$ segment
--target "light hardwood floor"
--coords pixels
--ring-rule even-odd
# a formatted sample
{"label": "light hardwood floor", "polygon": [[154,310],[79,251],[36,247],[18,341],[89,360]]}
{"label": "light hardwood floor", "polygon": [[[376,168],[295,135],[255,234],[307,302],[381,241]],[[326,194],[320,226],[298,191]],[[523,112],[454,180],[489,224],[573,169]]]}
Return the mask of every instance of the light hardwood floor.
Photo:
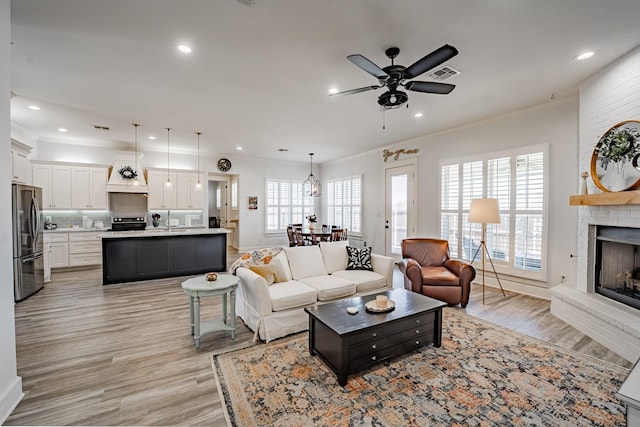
{"label": "light hardwood floor", "polygon": [[[36,295],[16,305],[16,324],[18,371],[23,380],[24,398],[7,421],[5,425],[193,425],[224,426],[225,422],[210,363],[211,354],[252,345],[253,334],[239,319],[236,339],[232,341],[228,332],[218,332],[203,336],[199,350],[194,348],[188,322],[188,300],[179,286],[184,277],[118,285],[101,286],[101,269],[54,273],[54,280]],[[474,286],[467,313],[541,339],[628,367],[629,363],[550,314],[548,301],[507,293],[506,297],[491,288],[486,289],[486,304],[482,305],[481,286]],[[221,314],[220,298],[203,298],[203,318]],[[394,276],[395,286],[402,287],[400,272]],[[229,261],[236,259],[237,254],[232,252]]]}

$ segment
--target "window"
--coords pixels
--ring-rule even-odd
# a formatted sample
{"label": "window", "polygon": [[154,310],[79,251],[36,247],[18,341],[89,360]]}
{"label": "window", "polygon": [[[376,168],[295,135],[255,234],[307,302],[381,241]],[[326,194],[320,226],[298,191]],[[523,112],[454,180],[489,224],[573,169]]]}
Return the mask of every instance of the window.
{"label": "window", "polygon": [[231,183],[231,204],[232,210],[238,210],[238,183],[239,182],[235,181]]}
{"label": "window", "polygon": [[543,276],[546,214],[545,204],[546,196],[545,176],[546,162],[546,146],[522,148],[508,152],[494,153],[481,157],[441,162],[440,228],[442,238],[448,240],[452,256],[470,261],[482,259],[478,249],[482,234],[482,224],[467,222],[472,199],[486,197],[499,199],[501,224],[486,224],[486,245],[497,268],[507,273],[542,280]]}
{"label": "window", "polygon": [[361,176],[352,177],[329,180],[327,187],[327,225],[337,225],[337,226],[348,229],[349,234],[361,234]]}
{"label": "window", "polygon": [[313,212],[313,198],[310,196],[304,196],[302,181],[267,179],[266,184],[266,233],[285,232],[287,226],[291,223],[303,223],[305,217]]}

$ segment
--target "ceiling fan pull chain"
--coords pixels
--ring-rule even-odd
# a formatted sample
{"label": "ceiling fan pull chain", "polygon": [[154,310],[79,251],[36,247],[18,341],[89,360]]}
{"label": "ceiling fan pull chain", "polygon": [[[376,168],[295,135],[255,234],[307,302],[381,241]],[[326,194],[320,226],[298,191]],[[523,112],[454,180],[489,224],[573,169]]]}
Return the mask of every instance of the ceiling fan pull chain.
{"label": "ceiling fan pull chain", "polygon": [[386,110],[384,107],[382,110],[382,119],[383,124],[382,129],[385,130],[386,130]]}

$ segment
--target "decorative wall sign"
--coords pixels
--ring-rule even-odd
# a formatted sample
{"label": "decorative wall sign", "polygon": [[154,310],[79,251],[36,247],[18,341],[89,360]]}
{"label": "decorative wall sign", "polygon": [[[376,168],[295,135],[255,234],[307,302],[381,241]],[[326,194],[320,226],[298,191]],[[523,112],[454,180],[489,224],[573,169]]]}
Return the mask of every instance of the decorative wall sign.
{"label": "decorative wall sign", "polygon": [[384,149],[382,155],[383,153],[384,162],[387,162],[388,159],[392,157],[394,161],[398,160],[400,155],[403,154],[417,154],[419,151],[419,149],[410,149],[406,150],[404,149],[400,149],[395,151],[391,151]]}
{"label": "decorative wall sign", "polygon": [[591,160],[591,176],[596,186],[603,191],[610,192],[623,191],[640,187],[640,170],[637,166],[639,162],[640,150],[640,122],[633,120],[619,123],[610,128],[600,139],[596,145]]}
{"label": "decorative wall sign", "polygon": [[136,178],[137,176],[137,172],[133,170],[134,169],[130,166],[123,166],[122,168],[118,170],[118,172],[123,179],[128,180],[132,180]]}

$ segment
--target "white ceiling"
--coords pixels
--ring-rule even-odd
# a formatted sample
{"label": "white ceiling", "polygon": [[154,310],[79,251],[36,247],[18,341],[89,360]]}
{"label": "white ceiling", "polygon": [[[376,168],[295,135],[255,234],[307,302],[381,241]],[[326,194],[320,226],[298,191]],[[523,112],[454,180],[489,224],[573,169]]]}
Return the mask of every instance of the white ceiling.
{"label": "white ceiling", "polygon": [[[253,7],[234,0],[12,0],[12,92],[12,120],[41,141],[70,141],[119,147],[133,143],[133,122],[140,123],[139,143],[143,150],[166,150],[166,126],[174,129],[171,135],[171,151],[196,152],[196,131],[202,131],[202,151],[212,155],[234,154],[307,162],[309,152],[315,152],[314,161],[323,162],[386,146],[393,143],[519,109],[576,94],[581,81],[640,44],[640,0],[444,0],[256,0]],[[344,58],[357,52],[382,67],[390,64],[383,51],[392,45],[402,49],[395,63],[407,66],[447,42],[461,53],[446,63],[463,73],[446,81],[458,85],[449,96],[409,92],[409,107],[385,112],[386,130],[376,101],[382,90],[340,97],[327,97],[330,86],[345,90],[376,84],[376,80]],[[595,51],[595,56],[583,62],[572,59],[586,49]],[[182,42],[194,48],[191,55],[179,54],[175,47]],[[92,125],[110,126],[111,131],[96,131]],[[40,112],[25,108],[38,103]],[[413,118],[414,112],[424,112],[422,119]],[[60,126],[70,130],[65,135],[57,131]],[[154,142],[146,138],[152,134],[159,138]],[[416,80],[430,80],[424,74]]]}

